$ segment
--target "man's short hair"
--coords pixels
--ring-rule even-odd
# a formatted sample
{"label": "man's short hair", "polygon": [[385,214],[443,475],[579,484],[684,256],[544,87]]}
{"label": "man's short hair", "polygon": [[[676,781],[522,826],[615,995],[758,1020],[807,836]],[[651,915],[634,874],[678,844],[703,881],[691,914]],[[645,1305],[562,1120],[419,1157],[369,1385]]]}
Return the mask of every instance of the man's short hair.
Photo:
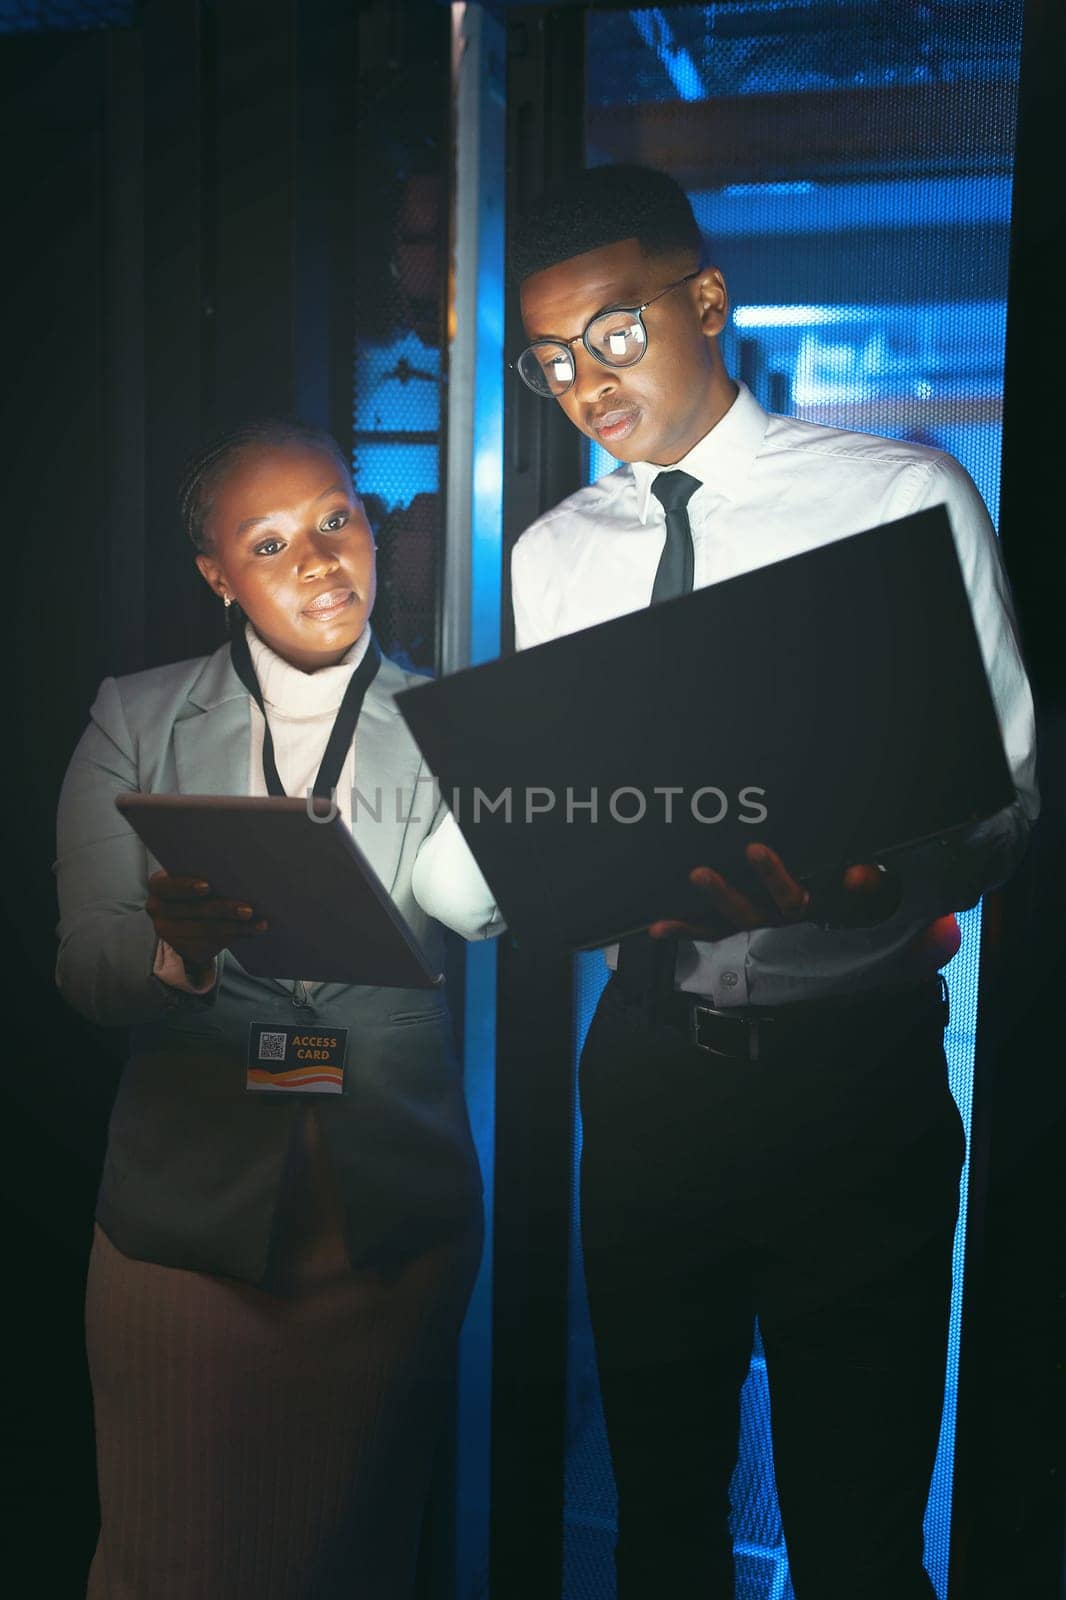
{"label": "man's short hair", "polygon": [[516,221],[510,248],[510,271],[516,282],[580,254],[635,237],[649,258],[687,251],[702,255],[702,238],[686,193],[675,180],[662,171],[633,164],[619,164],[576,169],[560,178]]}

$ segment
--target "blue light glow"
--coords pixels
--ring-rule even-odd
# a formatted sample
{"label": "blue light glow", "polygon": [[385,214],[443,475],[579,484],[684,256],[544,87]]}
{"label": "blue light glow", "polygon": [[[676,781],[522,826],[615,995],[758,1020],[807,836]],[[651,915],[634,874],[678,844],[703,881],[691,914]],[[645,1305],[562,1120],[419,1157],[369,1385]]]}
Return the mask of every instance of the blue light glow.
{"label": "blue light glow", "polygon": [[998,520],[1004,347],[1006,334],[1006,301],[999,298],[958,302],[896,304],[740,305],[733,311],[731,328],[723,342],[733,366],[737,336],[756,340],[764,369],[788,374],[791,413],[811,421],[857,429],[882,436],[916,440],[950,452],[969,470],[994,520]]}
{"label": "blue light glow", "polygon": [[[730,198],[764,198],[768,196],[793,195],[810,195],[815,192],[816,186],[812,181],[780,181],[763,183],[737,183],[729,184],[717,192],[720,196]],[[690,197],[695,207],[696,195]]]}
{"label": "blue light glow", "polygon": [[1011,179],[1005,174],[916,179],[900,179],[844,183],[746,183],[695,192],[691,197],[696,217],[713,250],[715,240],[753,235],[838,233],[843,230],[910,230],[916,227],[965,226],[1010,226]]}
{"label": "blue light glow", "polygon": [[[941,1600],[947,1593],[959,1349],[969,1176],[969,1149],[961,1178],[960,1211],[953,1252],[953,1291],[950,1314],[945,1396],[938,1450],[925,1517],[926,1565]],[[962,941],[959,951],[944,972],[949,982],[951,1020],[944,1039],[951,1091],[957,1103],[969,1143],[972,1108],[973,1072],[978,1000],[981,904],[958,917]]]}
{"label": "blue light glow", "polygon": [[677,42],[661,8],[652,8],[647,10],[631,12],[630,19],[640,38],[656,51],[679,98],[687,101],[702,100],[707,92],[701,76],[688,51]]}
{"label": "blue light glow", "polygon": [[[504,212],[506,141],[504,69],[507,46],[502,25],[485,7],[452,5],[455,233],[449,409],[449,492],[460,515],[449,515],[446,560],[468,582],[467,638],[450,637],[445,625],[445,665],[450,670],[497,657],[500,649],[500,601],[503,549],[502,504],[504,341]],[[462,1055],[465,1093],[484,1184],[485,1237],[481,1264],[460,1337],[457,1404],[456,1515],[453,1590],[458,1595],[481,1593],[488,1565],[491,1516],[493,1257],[497,952],[495,940],[466,946]]]}
{"label": "blue light glow", "polygon": [[495,182],[484,187],[478,257],[478,358],[475,410],[471,578],[470,664],[496,658],[500,647],[500,595],[502,579],[502,524],[504,433],[504,239],[502,206],[503,180],[502,156]]}
{"label": "blue light glow", "polygon": [[733,324],[740,329],[763,329],[777,327],[802,327],[824,325],[839,325],[849,322],[860,323],[865,319],[862,308],[798,305],[793,304],[777,306],[738,306],[733,313]]}
{"label": "blue light glow", "polygon": [[425,345],[415,331],[405,330],[387,345],[362,341],[360,345],[353,408],[353,426],[359,433],[379,430],[438,431],[440,424],[441,386],[441,354],[439,349]]}
{"label": "blue light glow", "polygon": [[640,31],[617,28],[609,39],[603,31],[592,33],[587,93],[589,107],[666,103],[693,98],[688,77],[677,83],[669,68],[679,49],[690,60],[707,96],[726,97],[815,94],[834,90],[876,92],[885,88],[996,84],[1016,73],[1022,0],[967,0],[918,5],[906,0],[727,0],[723,3],[645,9],[634,15],[648,19],[651,25]]}
{"label": "blue light glow", "polygon": [[436,444],[408,444],[401,446],[394,442],[358,441],[354,451],[354,475],[361,493],[378,495],[389,511],[408,505],[419,494],[436,494],[439,486],[439,450]]}

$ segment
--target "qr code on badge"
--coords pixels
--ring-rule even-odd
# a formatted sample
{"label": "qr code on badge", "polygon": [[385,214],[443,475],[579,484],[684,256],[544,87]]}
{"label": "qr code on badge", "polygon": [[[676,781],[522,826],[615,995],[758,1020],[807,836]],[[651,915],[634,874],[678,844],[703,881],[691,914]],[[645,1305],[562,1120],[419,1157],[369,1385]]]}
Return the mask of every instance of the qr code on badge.
{"label": "qr code on badge", "polygon": [[259,1060],[284,1060],[286,1055],[287,1034],[280,1032],[262,1032],[260,1039],[258,1055]]}

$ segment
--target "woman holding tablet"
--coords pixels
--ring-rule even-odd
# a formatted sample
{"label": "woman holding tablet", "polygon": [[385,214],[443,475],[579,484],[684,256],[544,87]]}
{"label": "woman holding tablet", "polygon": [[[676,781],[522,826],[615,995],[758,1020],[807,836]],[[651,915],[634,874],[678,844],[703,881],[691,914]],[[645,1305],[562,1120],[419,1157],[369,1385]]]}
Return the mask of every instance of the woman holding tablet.
{"label": "woman holding tablet", "polygon": [[[227,609],[232,640],[211,656],[104,682],[66,777],[58,813],[59,988],[92,1021],[131,1028],[131,1048],[113,1112],[87,1287],[87,1340],[96,1418],[102,1525],[87,1592],[102,1600],[403,1599],[411,1593],[420,1522],[457,1336],[481,1251],[480,1187],[446,1006],[439,992],[252,977],[227,948],[265,925],[255,906],[222,899],[204,879],[149,875],[145,848],[113,804],[121,792],[299,794],[326,787],[431,960],[444,922],[469,938],[500,930],[491,896],[450,817],[426,801],[433,791],[392,697],[415,679],[381,656],[368,625],[375,592],[374,541],[339,448],[329,436],[295,424],[251,423],[216,443],[189,471],[181,506],[200,572]],[[274,1068],[310,1040],[330,1068],[306,1078]],[[352,787],[387,801],[352,816]]]}

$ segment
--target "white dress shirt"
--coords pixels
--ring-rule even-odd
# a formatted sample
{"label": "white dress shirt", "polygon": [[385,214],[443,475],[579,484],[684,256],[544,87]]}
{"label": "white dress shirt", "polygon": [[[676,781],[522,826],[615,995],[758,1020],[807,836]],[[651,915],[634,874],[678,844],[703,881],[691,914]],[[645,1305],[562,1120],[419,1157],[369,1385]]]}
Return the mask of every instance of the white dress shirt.
{"label": "white dress shirt", "polygon": [[[339,663],[307,674],[281,659],[247,623],[245,634],[269,719],[278,775],[287,795],[305,795],[312,789],[334,721],[351,677],[370,647],[369,625]],[[442,804],[440,820],[421,845],[413,867],[412,892],[426,913],[469,939],[493,936],[503,927],[491,893],[450,812]],[[182,959],[164,941],[160,941],[153,970],[157,978],[190,992],[205,993],[214,985],[215,972],[196,984],[189,979]],[[267,795],[262,759],[265,723],[261,712],[249,696],[251,723],[247,793],[254,796]],[[336,784],[336,806],[350,830],[352,823],[352,799],[358,768],[358,727]]]}
{"label": "white dress shirt", "polygon": [[[809,923],[739,933],[713,943],[681,941],[677,964],[678,987],[710,997],[715,1006],[770,1006],[917,981],[937,968],[936,948],[926,935],[932,919],[974,904],[984,890],[1004,881],[1016,864],[1037,809],[1033,707],[996,535],[982,500],[966,471],[949,455],[920,445],[846,432],[766,413],[742,383],[733,406],[677,466],[701,481],[688,506],[693,541],[695,587],[707,586],[942,502],[947,506],[1017,795],[1014,805],[951,841],[918,847],[891,859],[904,887],[897,913],[872,929],[827,931]],[[665,514],[650,490],[661,466],[642,462],[624,466],[561,502],[526,529],[512,552],[512,586],[517,648],[525,648],[647,606],[665,537]],[[714,687],[717,713],[744,716],[743,662],[732,684]]]}

